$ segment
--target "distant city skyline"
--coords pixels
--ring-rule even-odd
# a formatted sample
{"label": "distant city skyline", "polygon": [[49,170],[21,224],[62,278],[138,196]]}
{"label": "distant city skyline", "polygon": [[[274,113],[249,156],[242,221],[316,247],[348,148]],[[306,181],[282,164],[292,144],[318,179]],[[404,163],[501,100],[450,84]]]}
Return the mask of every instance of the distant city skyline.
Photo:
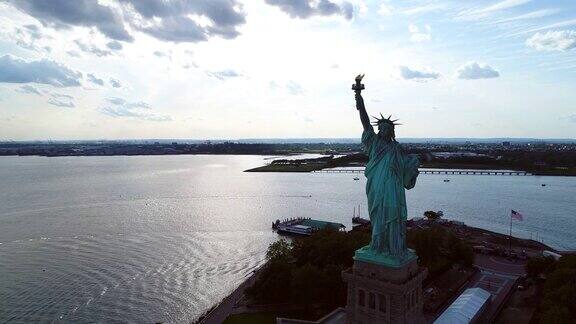
{"label": "distant city skyline", "polygon": [[0,11],[0,140],[117,140],[122,139],[359,138],[362,129],[354,103],[354,95],[350,87],[356,74],[366,72],[364,97],[369,114],[392,114],[404,124],[397,129],[398,138],[576,138],[576,2],[568,0],[541,1],[521,0],[470,1],[444,0],[418,1],[310,0],[197,0],[193,1],[77,0],[1,0]]}

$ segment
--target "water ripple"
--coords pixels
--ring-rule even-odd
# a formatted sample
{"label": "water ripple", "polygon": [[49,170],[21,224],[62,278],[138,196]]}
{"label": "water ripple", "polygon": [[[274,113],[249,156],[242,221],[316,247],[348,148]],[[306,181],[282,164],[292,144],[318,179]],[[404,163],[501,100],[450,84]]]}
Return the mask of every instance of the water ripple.
{"label": "water ripple", "polygon": [[[0,286],[0,299],[6,312],[0,312],[0,322],[29,322],[46,321],[59,322],[114,321],[143,322],[160,321],[181,322],[191,321],[214,302],[214,298],[220,298],[233,288],[243,277],[251,272],[263,258],[264,252],[261,246],[250,242],[271,238],[269,233],[250,234],[253,240],[246,240],[246,233],[222,233],[218,235],[200,232],[189,235],[162,233],[151,235],[72,235],[64,237],[24,240],[8,242],[0,247],[0,257],[3,261],[0,267],[0,273],[7,275]],[[198,310],[191,314],[190,309]],[[238,237],[245,237],[239,242]],[[122,251],[130,251],[129,255]],[[140,314],[136,310],[143,310]]]}

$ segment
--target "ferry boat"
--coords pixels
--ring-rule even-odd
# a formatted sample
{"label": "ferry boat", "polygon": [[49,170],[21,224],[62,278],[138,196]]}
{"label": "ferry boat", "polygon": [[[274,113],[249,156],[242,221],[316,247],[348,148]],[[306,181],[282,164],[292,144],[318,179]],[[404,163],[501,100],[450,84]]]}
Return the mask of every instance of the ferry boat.
{"label": "ferry boat", "polygon": [[312,227],[307,226],[303,225],[279,225],[276,229],[278,233],[292,234],[309,236],[310,235],[314,232]]}
{"label": "ferry boat", "polygon": [[312,235],[316,231],[326,228],[332,228],[336,230],[345,230],[345,226],[343,224],[312,219],[299,217],[300,218],[292,218],[281,221],[279,219],[272,223],[272,229],[276,230],[280,234],[288,234],[308,236]]}

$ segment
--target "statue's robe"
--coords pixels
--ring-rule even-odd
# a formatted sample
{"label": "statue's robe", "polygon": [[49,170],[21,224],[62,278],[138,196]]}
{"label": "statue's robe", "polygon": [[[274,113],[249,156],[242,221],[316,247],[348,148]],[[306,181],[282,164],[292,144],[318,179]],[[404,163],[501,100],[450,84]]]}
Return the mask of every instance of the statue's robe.
{"label": "statue's robe", "polygon": [[381,138],[370,128],[362,133],[362,143],[369,158],[365,171],[365,175],[367,179],[366,190],[368,201],[369,214],[372,225],[372,235],[370,248],[373,252],[403,259],[407,250],[406,241],[406,228],[407,210],[405,194],[405,188],[410,189],[414,187],[418,173],[419,162],[417,157],[405,154],[402,150],[400,144],[395,141],[388,142]]}

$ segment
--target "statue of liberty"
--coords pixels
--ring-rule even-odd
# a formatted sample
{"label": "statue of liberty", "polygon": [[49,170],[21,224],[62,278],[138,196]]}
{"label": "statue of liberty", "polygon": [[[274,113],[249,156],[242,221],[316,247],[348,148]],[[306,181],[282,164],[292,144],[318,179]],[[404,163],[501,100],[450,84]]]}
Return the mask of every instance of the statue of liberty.
{"label": "statue of liberty", "polygon": [[419,164],[418,157],[405,154],[401,146],[395,139],[395,131],[396,121],[385,117],[380,114],[381,118],[375,118],[374,124],[378,129],[378,134],[375,133],[365,108],[364,101],[361,95],[364,85],[360,83],[364,75],[358,75],[352,88],[355,92],[356,105],[363,127],[362,142],[364,149],[368,156],[368,161],[364,172],[367,179],[366,192],[368,203],[369,214],[372,226],[371,240],[370,244],[356,251],[355,259],[359,259],[394,266],[398,266],[415,257],[414,253],[407,248],[406,241],[406,231],[407,209],[405,194],[405,189],[410,189],[415,186]]}

